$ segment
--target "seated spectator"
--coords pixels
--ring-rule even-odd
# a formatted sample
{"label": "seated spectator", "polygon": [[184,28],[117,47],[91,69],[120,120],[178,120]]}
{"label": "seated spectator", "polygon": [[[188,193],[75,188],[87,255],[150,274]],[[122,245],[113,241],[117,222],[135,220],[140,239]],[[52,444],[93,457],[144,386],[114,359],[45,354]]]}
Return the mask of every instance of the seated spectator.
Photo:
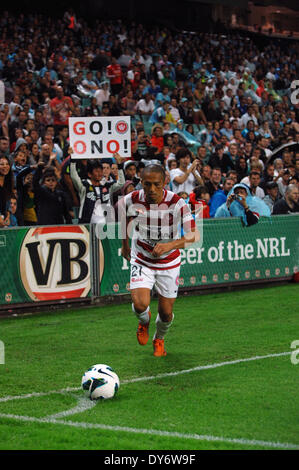
{"label": "seated spectator", "polygon": [[220,207],[224,202],[225,204],[228,194],[234,185],[235,183],[231,178],[227,177],[224,182],[223,185],[223,189],[219,189],[215,191],[210,199],[209,205],[210,209],[210,217],[213,218],[219,206]]}
{"label": "seated spectator", "polygon": [[289,180],[289,185],[292,184],[294,184],[298,186],[299,188],[299,176],[298,178],[295,174],[295,176],[291,176]]}
{"label": "seated spectator", "polygon": [[89,117],[96,116],[101,116],[101,109],[98,105],[95,97],[92,97],[91,100],[90,105],[85,108],[85,116]]}
{"label": "seated spectator", "polygon": [[125,180],[128,181],[132,181],[135,186],[140,182],[140,178],[138,178],[137,173],[137,166],[138,164],[132,160],[128,160],[128,161],[124,163],[124,172]]}
{"label": "seated spectator", "polygon": [[180,136],[177,132],[173,132],[171,133],[172,139],[172,145],[171,149],[174,154],[180,149],[183,148],[187,148],[184,142],[180,137]]}
{"label": "seated spectator", "polygon": [[137,102],[136,107],[136,113],[138,113],[142,116],[149,116],[153,113],[155,108],[154,103],[151,97],[150,93],[145,93],[144,98],[141,99]]}
{"label": "seated spectator", "polygon": [[259,186],[261,179],[260,173],[256,171],[251,171],[249,175],[249,184],[248,186],[250,187],[251,193],[254,196],[256,196],[262,199],[265,197],[265,194],[262,188]]}
{"label": "seated spectator", "polygon": [[276,178],[283,169],[284,169],[283,160],[280,158],[276,158],[273,163],[274,165],[274,175]]}
{"label": "seated spectator", "polygon": [[133,92],[132,90],[128,90],[128,91],[125,97],[124,97],[120,100],[120,104],[123,115],[130,116],[134,116],[136,112],[136,101],[134,97]]}
{"label": "seated spectator", "polygon": [[289,184],[291,185],[288,185],[285,192],[284,197],[275,202],[273,209],[273,215],[284,214],[295,213],[299,213],[299,191],[298,186],[294,184]]}
{"label": "seated spectator", "polygon": [[266,204],[260,199],[250,194],[250,189],[246,184],[239,183],[234,185],[227,198],[226,202],[219,207],[216,212],[215,218],[224,217],[240,217],[243,225],[250,226],[258,223],[260,216],[270,216],[270,210]]}
{"label": "seated spectator", "polygon": [[211,175],[212,169],[210,165],[206,164],[204,165],[203,165],[200,173],[204,185],[207,185],[208,182],[210,182]]}
{"label": "seated spectator", "polygon": [[202,145],[198,147],[197,152],[197,158],[200,162],[201,166],[201,170],[203,166],[206,163],[207,159],[207,150],[205,146],[203,145]]}
{"label": "seated spectator", "polygon": [[61,126],[63,127],[59,128],[58,133],[54,139],[53,141],[54,145],[55,146],[56,144],[59,149],[58,152],[62,162],[68,155],[69,143],[69,131],[68,126]]}
{"label": "seated spectator", "polygon": [[209,180],[206,184],[206,186],[211,197],[213,196],[214,192],[221,188],[221,184],[222,178],[221,168],[217,167],[216,167],[212,169],[211,173],[210,182]]}
{"label": "seated spectator", "polygon": [[226,136],[228,140],[229,141],[233,139],[233,131],[230,126],[230,122],[227,118],[223,123],[223,127],[220,128],[220,134]]}
{"label": "seated spectator", "polygon": [[250,180],[249,175],[251,171],[254,171],[260,173],[260,179],[263,171],[263,167],[259,164],[261,163],[257,163],[255,159],[254,161],[255,162],[251,164],[250,169],[248,176],[244,177],[241,181],[241,183],[243,183],[247,185],[248,187],[250,184]]}
{"label": "seated spectator", "polygon": [[167,122],[171,122],[171,118],[169,114],[169,106],[170,106],[169,102],[165,101],[161,104],[163,105],[156,108],[155,109],[151,115],[149,119],[149,122],[153,124],[159,123],[163,123],[167,121],[166,116],[170,117]]}
{"label": "seated spectator", "polygon": [[101,108],[104,102],[108,102],[110,97],[109,82],[107,81],[105,81],[101,83],[101,87],[96,90],[94,94],[94,98],[96,99],[97,106],[99,106]]}
{"label": "seated spectator", "polygon": [[144,130],[143,128],[137,130],[137,138],[134,145],[132,149],[132,153],[134,160],[139,161],[143,159],[146,159],[148,149],[151,145],[150,136],[146,135]]}
{"label": "seated spectator", "polygon": [[236,163],[235,168],[237,172],[237,176],[238,182],[239,182],[248,175],[248,171],[247,162],[245,156],[240,156],[239,158],[238,156]]}
{"label": "seated spectator", "polygon": [[226,155],[230,158],[231,164],[230,168],[228,169],[235,169],[235,166],[238,154],[239,147],[238,146],[236,143],[229,143],[228,147],[229,148],[225,149],[225,155]]}
{"label": "seated spectator", "polygon": [[165,165],[167,169],[168,169],[170,173],[171,171],[172,170],[177,168],[177,162],[175,158],[175,156],[169,156],[169,158],[167,160],[166,165]]}
{"label": "seated spectator", "polygon": [[290,173],[289,169],[286,168],[281,171],[280,175],[276,181],[277,181],[279,192],[281,197],[284,197],[285,194],[288,186],[289,184]]}
{"label": "seated spectator", "polygon": [[9,213],[7,209],[7,203],[13,195],[14,185],[14,179],[13,174],[10,163],[8,157],[0,156],[0,228],[9,225]]}
{"label": "seated spectator", "polygon": [[277,183],[273,181],[268,181],[265,185],[266,196],[265,196],[263,200],[267,205],[269,208],[272,215],[274,205],[280,198],[278,187]]}
{"label": "seated spectator", "polygon": [[233,180],[235,185],[238,181],[238,176],[236,170],[231,170],[227,173],[226,178],[229,178]]}
{"label": "seated spectator", "polygon": [[[210,196],[208,191],[206,187],[202,185],[200,186],[196,186],[190,194],[189,197],[189,202],[191,206],[191,211],[194,217],[196,218],[200,217],[201,218],[210,218],[209,207]],[[198,204],[202,207],[198,210]]]}
{"label": "seated spectator", "polygon": [[[113,116],[124,115],[124,114],[121,109],[121,108],[118,104],[118,102],[116,96],[112,95],[110,95],[108,104],[109,106],[109,111],[108,115],[111,116]],[[105,107],[106,103],[104,103],[103,105],[102,112]],[[103,115],[103,112],[102,113]]]}
{"label": "seated spectator", "polygon": [[229,170],[234,168],[234,165],[231,159],[228,154],[229,153],[224,153],[225,150],[224,145],[220,144],[215,147],[215,153],[211,155],[211,156],[208,161],[208,163],[211,167],[212,168],[216,168],[214,167],[220,168],[222,173],[226,174]]}
{"label": "seated spectator", "polygon": [[169,95],[169,90],[167,86],[164,86],[161,90],[161,92],[158,92],[156,96],[155,104],[155,108],[160,107],[162,107],[164,102],[168,102],[170,104],[171,99]]}
{"label": "seated spectator", "polygon": [[8,227],[14,227],[18,226],[17,217],[16,218],[17,204],[17,198],[14,196],[13,195],[10,199],[8,206],[9,218],[9,223]]}
{"label": "seated spectator", "polygon": [[10,153],[9,142],[9,138],[4,136],[1,136],[0,139],[0,156],[6,156],[8,157]]}
{"label": "seated spectator", "polygon": [[29,155],[28,162],[31,166],[32,165],[36,164],[39,160],[40,155],[39,152],[40,152],[39,147],[37,143],[34,143],[29,146]]}
{"label": "seated spectator", "polygon": [[[177,106],[177,101],[175,97],[173,97],[172,96],[170,106],[169,108],[169,112],[172,117],[172,121],[173,123],[177,123],[180,119],[180,115],[179,110]],[[193,127],[192,128],[193,130]]]}
{"label": "seated spectator", "polygon": [[158,153],[162,153],[163,151],[164,146],[163,129],[161,125],[157,124],[155,125],[154,125],[152,129],[151,142],[151,146],[157,147]]}
{"label": "seated spectator", "polygon": [[288,168],[293,165],[293,157],[292,152],[289,151],[291,150],[286,149],[284,151],[283,149],[282,156],[283,164],[285,168]]}
{"label": "seated spectator", "polygon": [[264,191],[266,186],[267,182],[270,182],[274,180],[274,167],[273,163],[267,164],[264,170],[263,175],[261,179],[260,186],[261,186]]}
{"label": "seated spectator", "polygon": [[87,96],[94,97],[96,92],[99,88],[95,81],[93,79],[93,72],[89,70],[90,71],[87,71],[85,79],[82,80],[81,84],[83,88],[83,89]]}

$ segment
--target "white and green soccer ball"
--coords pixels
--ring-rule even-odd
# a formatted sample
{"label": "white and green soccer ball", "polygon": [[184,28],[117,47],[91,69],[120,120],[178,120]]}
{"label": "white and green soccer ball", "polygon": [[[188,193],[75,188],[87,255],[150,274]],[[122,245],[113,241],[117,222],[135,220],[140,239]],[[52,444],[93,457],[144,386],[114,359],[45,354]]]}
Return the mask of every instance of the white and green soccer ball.
{"label": "white and green soccer ball", "polygon": [[96,364],[91,367],[86,371],[82,377],[81,385],[83,389],[86,394],[91,400],[108,399],[113,398],[119,389],[120,383],[118,376],[113,369],[109,366],[105,364]]}

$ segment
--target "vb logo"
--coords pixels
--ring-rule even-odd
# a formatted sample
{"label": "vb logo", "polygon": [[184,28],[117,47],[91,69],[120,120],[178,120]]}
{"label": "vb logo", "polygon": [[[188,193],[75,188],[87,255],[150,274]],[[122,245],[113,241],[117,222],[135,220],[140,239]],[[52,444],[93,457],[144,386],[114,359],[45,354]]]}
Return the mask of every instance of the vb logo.
{"label": "vb logo", "polygon": [[0,364],[5,364],[5,347],[4,342],[0,340]]}
{"label": "vb logo", "polygon": [[291,363],[295,365],[299,364],[299,359],[297,357],[299,354],[299,349],[295,349],[298,345],[299,348],[299,340],[296,340],[291,343],[291,349],[294,349],[296,350],[291,353]]}
{"label": "vb logo", "polygon": [[49,226],[29,230],[26,235],[21,246],[20,261],[20,272],[23,285],[31,299],[35,301],[84,297],[88,294],[90,287],[89,231],[83,226],[63,226],[59,227]]}

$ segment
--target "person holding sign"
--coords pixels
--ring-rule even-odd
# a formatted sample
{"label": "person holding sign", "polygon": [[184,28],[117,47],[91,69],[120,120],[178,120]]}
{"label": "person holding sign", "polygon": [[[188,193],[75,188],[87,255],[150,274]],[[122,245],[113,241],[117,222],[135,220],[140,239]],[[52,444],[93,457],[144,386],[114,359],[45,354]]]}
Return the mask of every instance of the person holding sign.
{"label": "person holding sign", "polygon": [[[80,200],[79,219],[79,223],[105,223],[104,210],[103,211],[105,205],[110,205],[110,197],[113,192],[121,188],[125,182],[123,171],[120,166],[125,159],[117,153],[112,154],[118,165],[118,178],[117,182],[109,181],[103,179],[103,167],[100,159],[96,159],[88,160],[87,165],[87,170],[88,178],[81,180],[77,172],[76,165],[76,161],[71,159],[70,170],[70,175],[74,186],[79,195]],[[70,147],[69,152],[70,156],[74,151]]]}

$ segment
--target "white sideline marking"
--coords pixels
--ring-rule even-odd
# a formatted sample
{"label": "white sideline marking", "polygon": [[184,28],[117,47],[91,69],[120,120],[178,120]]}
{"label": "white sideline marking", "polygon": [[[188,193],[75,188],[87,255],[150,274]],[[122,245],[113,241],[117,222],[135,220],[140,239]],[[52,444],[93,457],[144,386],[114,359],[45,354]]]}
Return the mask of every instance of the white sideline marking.
{"label": "white sideline marking", "polygon": [[279,353],[266,355],[262,356],[257,356],[249,358],[239,359],[231,361],[228,361],[220,363],[216,363],[203,366],[199,366],[192,368],[175,372],[164,373],[153,376],[143,377],[130,379],[121,383],[130,383],[149,380],[153,380],[155,379],[184,374],[202,370],[213,369],[218,367],[222,367],[227,365],[231,365],[238,364],[243,362],[247,362],[259,360],[269,358],[284,356],[292,354],[290,352],[282,352],[284,353]]}
{"label": "white sideline marking", "polygon": [[[256,356],[249,358],[240,359],[218,363],[211,364],[174,372],[164,373],[158,374],[154,376],[141,377],[129,379],[121,381],[121,385],[143,381],[151,380],[184,374],[202,370],[213,369],[218,367],[222,367],[227,365],[231,365],[270,358],[286,356],[292,354],[292,352],[283,352],[281,353],[276,353],[260,356]],[[46,392],[33,392],[28,394],[12,396],[8,396],[0,398],[0,403],[18,399],[24,399],[28,398],[46,396],[50,394],[61,393],[73,392],[81,390],[81,387],[69,387],[59,390],[54,390]]]}
{"label": "white sideline marking", "polygon": [[175,432],[171,432],[152,429],[142,429],[117,426],[111,426],[103,424],[78,422],[60,420],[53,418],[38,418],[8,414],[4,414],[0,413],[0,418],[7,418],[21,421],[39,423],[66,425],[72,427],[90,429],[98,429],[111,431],[124,432],[139,434],[156,435],[156,436],[180,438],[192,440],[216,442],[223,442],[235,444],[239,444],[249,446],[258,446],[276,448],[298,450],[299,446],[291,443],[270,442],[259,440],[251,440],[240,438],[230,438],[206,435],[192,434],[187,434]]}

